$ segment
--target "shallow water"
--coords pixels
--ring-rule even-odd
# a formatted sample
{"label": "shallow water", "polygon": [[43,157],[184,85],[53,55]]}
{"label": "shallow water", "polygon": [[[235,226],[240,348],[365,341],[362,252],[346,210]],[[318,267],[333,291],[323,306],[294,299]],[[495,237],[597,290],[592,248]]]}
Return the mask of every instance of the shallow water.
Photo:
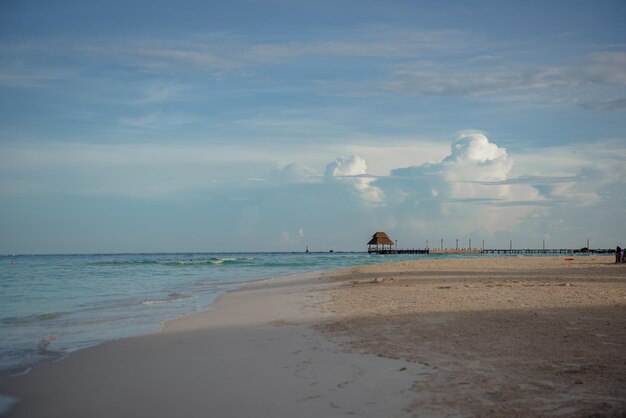
{"label": "shallow water", "polygon": [[222,293],[251,281],[284,275],[389,261],[421,258],[426,256],[381,256],[362,253],[313,253],[309,254],[263,253],[231,254],[209,253],[183,254],[53,255],[0,256],[0,377],[23,372],[33,365],[58,359],[73,351],[109,340],[159,331],[162,321],[206,309]]}

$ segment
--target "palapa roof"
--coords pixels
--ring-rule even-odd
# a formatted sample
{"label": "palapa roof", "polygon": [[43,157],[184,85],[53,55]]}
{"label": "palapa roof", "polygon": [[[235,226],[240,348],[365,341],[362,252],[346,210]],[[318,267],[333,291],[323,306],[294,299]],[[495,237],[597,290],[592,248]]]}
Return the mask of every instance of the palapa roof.
{"label": "palapa roof", "polygon": [[372,238],[368,243],[367,245],[393,245],[395,244],[389,237],[385,232],[376,232],[372,237]]}

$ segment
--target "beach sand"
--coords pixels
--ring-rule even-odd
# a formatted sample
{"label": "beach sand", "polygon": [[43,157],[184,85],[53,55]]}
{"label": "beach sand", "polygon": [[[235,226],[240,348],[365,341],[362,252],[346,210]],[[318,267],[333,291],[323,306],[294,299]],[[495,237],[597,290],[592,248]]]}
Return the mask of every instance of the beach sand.
{"label": "beach sand", "polygon": [[414,399],[409,409],[419,415],[498,416],[626,416],[626,265],[614,265],[612,257],[509,257],[496,259],[475,258],[398,263],[354,269],[334,278],[340,285],[326,292],[333,300],[330,306],[337,318],[318,327],[333,339],[353,351],[405,359],[436,368],[431,378],[413,385]]}
{"label": "beach sand", "polygon": [[0,392],[23,399],[7,415],[11,417],[292,417],[533,416],[623,416],[626,412],[626,265],[614,265],[610,257],[511,257],[501,258],[439,259],[375,265],[258,282],[221,296],[209,312],[189,316],[168,322],[161,333],[111,342],[72,354],[69,358],[1,383]]}

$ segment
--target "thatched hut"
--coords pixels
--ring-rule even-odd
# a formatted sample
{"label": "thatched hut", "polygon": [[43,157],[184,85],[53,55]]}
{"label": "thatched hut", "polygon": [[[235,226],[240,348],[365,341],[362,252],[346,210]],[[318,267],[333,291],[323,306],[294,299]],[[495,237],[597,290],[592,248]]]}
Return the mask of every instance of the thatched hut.
{"label": "thatched hut", "polygon": [[372,237],[372,238],[368,243],[368,252],[376,252],[385,251],[385,246],[388,245],[389,247],[387,250],[391,251],[393,246],[395,245],[394,243],[385,232],[376,232]]}

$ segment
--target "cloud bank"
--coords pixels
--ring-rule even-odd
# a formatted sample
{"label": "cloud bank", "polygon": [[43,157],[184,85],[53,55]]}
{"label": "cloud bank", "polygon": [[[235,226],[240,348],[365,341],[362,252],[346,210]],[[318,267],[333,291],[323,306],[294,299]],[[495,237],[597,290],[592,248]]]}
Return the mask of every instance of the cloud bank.
{"label": "cloud bank", "polygon": [[[265,164],[250,165],[248,154],[231,152],[228,159],[212,154],[210,148],[193,148],[177,154],[161,147],[152,150],[145,146],[73,147],[73,152],[61,152],[65,147],[5,147],[0,157],[0,193],[8,204],[1,211],[6,237],[27,237],[28,225],[21,224],[23,203],[36,199],[55,202],[55,220],[47,220],[45,212],[38,215],[48,225],[71,231],[75,221],[87,213],[81,208],[90,207],[90,215],[102,220],[102,230],[96,236],[104,236],[129,222],[148,222],[145,213],[151,213],[149,229],[155,232],[154,225],[166,225],[181,234],[181,250],[186,250],[192,236],[201,246],[206,238],[200,231],[211,230],[213,236],[223,237],[221,249],[240,251],[276,250],[301,251],[308,245],[313,249],[360,249],[359,243],[375,230],[385,230],[403,245],[423,246],[428,238],[432,244],[444,236],[448,243],[458,238],[486,239],[490,242],[526,241],[529,247],[541,241],[563,239],[563,245],[571,245],[572,240],[600,234],[605,239],[615,240],[625,233],[622,222],[616,227],[606,220],[618,217],[625,206],[626,170],[626,149],[620,141],[607,141],[598,146],[546,149],[512,155],[481,131],[461,131],[452,142],[447,153],[435,161],[394,168],[387,174],[370,172],[366,159],[358,155],[341,156],[314,164],[295,161],[278,168],[268,160]],[[414,154],[402,156],[402,161],[425,161],[420,146],[405,148]],[[165,209],[173,206],[191,215],[173,219]],[[370,152],[368,160],[375,160],[375,154]]]}

